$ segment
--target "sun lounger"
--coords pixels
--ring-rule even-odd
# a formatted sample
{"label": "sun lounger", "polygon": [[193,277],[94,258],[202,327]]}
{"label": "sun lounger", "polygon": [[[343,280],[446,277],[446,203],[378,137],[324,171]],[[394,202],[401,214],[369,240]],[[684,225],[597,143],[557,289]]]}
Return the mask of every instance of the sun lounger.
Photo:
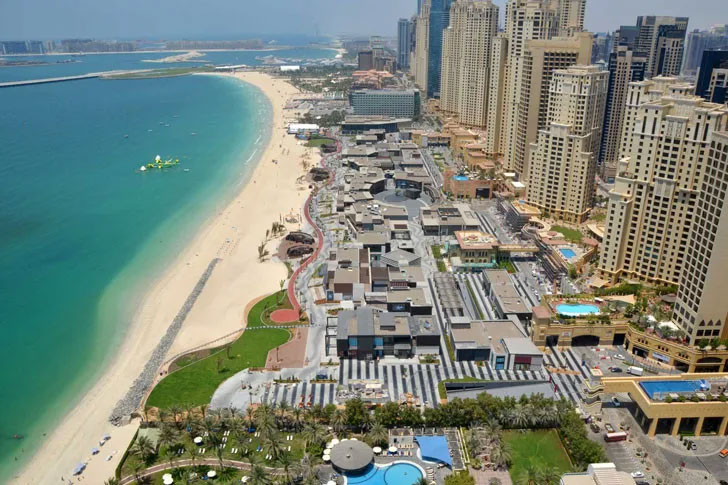
{"label": "sun lounger", "polygon": [[289,445],[287,449],[287,451],[289,451],[290,453],[291,449],[291,446]]}

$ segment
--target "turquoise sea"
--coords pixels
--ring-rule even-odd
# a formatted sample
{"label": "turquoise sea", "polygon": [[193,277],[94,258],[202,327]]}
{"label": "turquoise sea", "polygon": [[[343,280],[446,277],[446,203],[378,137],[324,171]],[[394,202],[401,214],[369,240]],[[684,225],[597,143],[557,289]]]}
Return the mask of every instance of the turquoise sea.
{"label": "turquoise sea", "polygon": [[[96,79],[0,90],[0,300],[0,325],[4,333],[0,356],[0,477],[12,476],[43,439],[103,370],[117,348],[146,287],[181,250],[205,219],[226,204],[253,168],[270,132],[270,105],[256,88],[233,79],[213,76],[190,76],[166,79],[114,81]],[[140,173],[137,168],[157,156],[180,158],[180,165],[169,170]],[[333,57],[333,51],[314,50],[306,55]],[[113,64],[114,55],[105,55],[102,62]],[[1,75],[15,68],[4,68]]]}

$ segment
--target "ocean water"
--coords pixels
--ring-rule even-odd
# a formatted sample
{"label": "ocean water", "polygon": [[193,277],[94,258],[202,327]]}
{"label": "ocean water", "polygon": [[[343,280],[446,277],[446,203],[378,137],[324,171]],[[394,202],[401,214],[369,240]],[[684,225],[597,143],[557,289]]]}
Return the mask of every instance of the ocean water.
{"label": "ocean water", "polygon": [[44,62],[48,64],[22,66],[0,67],[0,82],[60,77],[115,70],[150,69],[177,67],[191,67],[208,64],[219,65],[234,65],[243,64],[254,66],[263,64],[261,58],[271,55],[281,59],[309,60],[334,57],[335,51],[328,49],[321,49],[298,47],[298,48],[264,51],[207,51],[203,57],[194,58],[194,62],[162,63],[150,63],[143,60],[159,59],[178,54],[178,52],[150,53],[102,54],[88,54],[80,56],[64,55],[13,57],[7,57],[11,60],[24,60]]}
{"label": "ocean water", "polygon": [[[186,244],[204,219],[223,207],[251,171],[270,133],[270,104],[256,88],[233,79],[213,76],[189,76],[164,79],[123,81],[88,80],[0,90],[0,310],[3,346],[0,355],[0,477],[11,476],[94,381],[118,348],[131,317],[143,297],[142,292]],[[164,158],[180,158],[179,166],[166,170],[141,173],[136,169],[159,154]],[[15,434],[25,436],[22,440],[12,439]]]}

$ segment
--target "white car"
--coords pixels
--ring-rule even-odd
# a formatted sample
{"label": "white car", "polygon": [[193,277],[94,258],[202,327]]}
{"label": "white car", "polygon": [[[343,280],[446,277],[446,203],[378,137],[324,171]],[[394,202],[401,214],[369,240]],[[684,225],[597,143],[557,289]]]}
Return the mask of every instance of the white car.
{"label": "white car", "polygon": [[631,473],[632,478],[644,478],[645,476],[643,472],[639,471],[636,471]]}
{"label": "white car", "polygon": [[624,356],[620,354],[618,354],[614,355],[614,357],[615,359],[624,360]]}

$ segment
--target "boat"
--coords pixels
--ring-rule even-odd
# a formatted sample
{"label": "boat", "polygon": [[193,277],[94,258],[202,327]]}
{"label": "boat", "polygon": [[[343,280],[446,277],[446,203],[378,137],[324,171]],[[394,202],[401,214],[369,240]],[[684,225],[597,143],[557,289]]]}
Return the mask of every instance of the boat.
{"label": "boat", "polygon": [[158,154],[152,162],[147,164],[140,169],[141,170],[152,169],[156,168],[157,169],[169,168],[175,166],[179,164],[179,159],[169,159],[163,160]]}

